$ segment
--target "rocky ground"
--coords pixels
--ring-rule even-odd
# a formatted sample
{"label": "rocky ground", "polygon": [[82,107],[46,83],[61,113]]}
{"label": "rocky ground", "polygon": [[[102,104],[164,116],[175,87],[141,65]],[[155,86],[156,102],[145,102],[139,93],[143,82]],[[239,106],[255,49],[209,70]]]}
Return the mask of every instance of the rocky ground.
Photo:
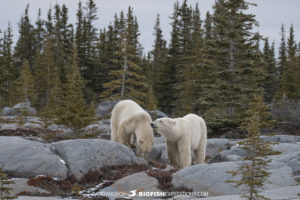
{"label": "rocky ground", "polygon": [[[166,199],[198,199],[200,195],[205,199],[215,200],[220,199],[229,200],[241,199],[242,189],[234,187],[231,183],[225,183],[226,180],[233,179],[227,171],[235,169],[247,153],[238,147],[238,139],[230,139],[220,138],[208,139],[206,164],[195,165],[179,170],[168,165],[168,158],[166,153],[164,137],[155,137],[155,144],[148,160],[136,157],[133,151],[125,146],[110,141],[109,126],[109,120],[102,120],[89,126],[79,135],[72,135],[72,130],[56,125],[45,128],[40,120],[35,117],[29,118],[27,123],[23,125],[15,124],[13,116],[1,117],[0,130],[0,165],[4,171],[15,183],[9,186],[13,189],[11,194],[18,196],[18,199],[31,200],[43,199],[47,200],[58,199],[107,199],[103,194],[116,194],[112,199],[124,198],[145,199],[145,197],[129,197],[139,192],[155,192],[159,194],[169,195]],[[300,136],[282,135],[277,135],[270,138],[279,143],[272,148],[282,154],[269,157],[273,159],[270,165],[270,182],[266,184],[262,194],[271,199],[299,199],[300,187]],[[151,199],[162,199],[158,196]]]}

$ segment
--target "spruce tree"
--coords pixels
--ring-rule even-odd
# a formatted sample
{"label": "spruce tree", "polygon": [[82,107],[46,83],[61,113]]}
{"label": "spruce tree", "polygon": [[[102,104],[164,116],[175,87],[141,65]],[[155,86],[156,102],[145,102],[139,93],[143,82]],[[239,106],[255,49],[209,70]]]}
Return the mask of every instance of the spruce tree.
{"label": "spruce tree", "polygon": [[[3,45],[2,43],[3,39],[0,35],[0,110],[5,104],[5,85],[4,87],[5,79],[5,74],[6,70],[3,64]],[[1,28],[0,30],[0,34],[2,33]]]}
{"label": "spruce tree", "polygon": [[288,83],[287,76],[287,54],[286,43],[285,30],[284,25],[282,25],[281,30],[281,41],[279,49],[279,53],[278,64],[280,76],[279,81],[279,90],[277,91],[276,98],[277,100],[287,95],[287,81]]}
{"label": "spruce tree", "polygon": [[290,26],[289,37],[287,41],[287,87],[287,96],[291,99],[295,100],[299,100],[300,98],[299,80],[297,78],[297,64],[296,59],[297,47],[294,36],[294,30],[293,25]]}
{"label": "spruce tree", "polygon": [[103,86],[106,90],[101,94],[101,98],[117,100],[122,99],[131,99],[143,105],[145,102],[147,87],[146,78],[145,73],[146,73],[145,69],[141,67],[141,46],[138,40],[139,32],[138,25],[136,17],[133,16],[133,12],[131,7],[129,7],[126,19],[126,22],[121,11],[120,18],[117,20],[115,24],[118,31],[117,41],[118,45],[114,62],[115,68],[111,70],[109,74],[110,78],[110,82],[104,84]]}
{"label": "spruce tree", "polygon": [[243,0],[233,0],[229,1],[225,0],[217,0],[214,6],[214,13],[213,17],[216,42],[216,53],[215,60],[218,73],[218,82],[215,98],[218,105],[215,115],[219,118],[217,123],[219,123],[220,127],[235,128],[239,125],[241,116],[245,110],[251,95],[260,91],[259,84],[262,77],[256,75],[261,73],[262,67],[255,62],[257,51],[257,40],[258,35],[252,29],[258,24],[253,14],[246,13],[250,6],[255,5]]}
{"label": "spruce tree", "polygon": [[27,102],[32,100],[34,96],[34,80],[32,74],[30,70],[29,62],[26,59],[22,65],[22,68],[21,73],[17,80],[16,84],[16,88],[17,92],[15,95],[15,103],[20,103]]}
{"label": "spruce tree", "polygon": [[15,103],[23,103],[23,107],[20,109],[21,113],[19,116],[19,124],[23,124],[27,122],[27,118],[29,115],[28,105],[31,105],[35,98],[34,93],[34,79],[31,73],[29,63],[26,59],[22,65],[22,69],[21,73],[16,82],[16,92],[14,96]]}
{"label": "spruce tree", "polygon": [[172,28],[171,35],[171,39],[167,54],[167,57],[164,65],[162,65],[158,75],[158,80],[156,90],[158,102],[158,108],[164,112],[168,113],[169,115],[173,114],[175,105],[172,103],[176,101],[175,88],[177,82],[176,71],[176,66],[179,61],[180,50],[179,41],[179,30],[178,26],[179,22],[178,18],[179,14],[179,4],[177,1],[174,5],[174,10],[172,16],[172,22],[171,24]]}
{"label": "spruce tree", "polygon": [[13,189],[8,186],[8,185],[13,184],[15,183],[13,181],[8,179],[6,174],[4,174],[1,167],[0,168],[0,200],[6,200],[13,199],[17,198],[11,195],[10,194],[10,190],[11,190]]}
{"label": "spruce tree", "polygon": [[24,16],[22,16],[20,21],[19,24],[19,35],[20,35],[16,44],[14,56],[17,63],[16,63],[20,70],[22,63],[26,60],[27,60],[30,66],[32,73],[34,73],[33,65],[35,53],[35,40],[34,36],[35,36],[34,32],[34,28],[32,24],[31,23],[29,16],[29,4],[27,4],[25,11]]}
{"label": "spruce tree", "polygon": [[94,120],[94,113],[88,107],[83,97],[82,91],[85,85],[85,82],[81,76],[79,68],[77,62],[77,53],[74,48],[73,60],[72,64],[68,68],[67,81],[64,87],[64,93],[63,104],[60,112],[58,116],[58,123],[63,124],[73,129],[77,132],[89,124]]}
{"label": "spruce tree", "polygon": [[261,136],[261,129],[268,127],[274,122],[270,118],[269,107],[263,100],[262,96],[254,96],[253,101],[250,105],[246,113],[248,117],[246,118],[242,127],[246,130],[248,134],[246,139],[239,142],[240,148],[245,150],[247,152],[247,156],[243,158],[242,163],[238,166],[236,170],[231,171],[227,172],[233,175],[231,176],[241,175],[241,180],[228,180],[225,182],[234,183],[236,187],[243,186],[246,188],[247,193],[242,196],[250,200],[259,199],[268,199],[258,193],[264,188],[264,184],[268,179],[270,173],[268,170],[271,159],[265,156],[278,154],[278,152],[273,151],[272,147],[275,143],[268,141],[263,140],[260,136]]}
{"label": "spruce tree", "polygon": [[[49,103],[51,90],[55,87],[56,87],[58,81],[60,81],[59,78],[59,72],[54,60],[54,54],[52,41],[49,36],[46,40],[45,47],[44,51],[40,53],[38,51],[35,60],[35,67],[36,71],[35,78],[35,91],[37,99],[36,99],[35,103],[37,108],[43,108],[43,107],[48,105]],[[54,94],[57,95],[59,94]]]}
{"label": "spruce tree", "polygon": [[273,100],[278,87],[278,70],[276,65],[275,50],[274,46],[274,42],[273,41],[271,48],[269,44],[268,38],[266,38],[264,42],[263,55],[263,60],[264,64],[263,65],[267,74],[266,79],[264,82],[263,89],[264,87],[264,95],[267,102],[271,103]]}
{"label": "spruce tree", "polygon": [[160,95],[159,88],[159,75],[161,72],[161,68],[166,64],[166,60],[167,52],[166,42],[163,38],[163,34],[160,25],[160,17],[158,14],[157,16],[154,28],[154,34],[155,38],[153,46],[153,50],[151,52],[152,59],[151,64],[149,71],[149,78],[150,86],[148,87],[151,87],[153,91],[155,96],[156,96]]}
{"label": "spruce tree", "polygon": [[9,22],[7,30],[4,31],[3,35],[2,44],[0,44],[0,64],[2,69],[1,72],[1,76],[0,74],[2,80],[1,89],[0,88],[3,104],[4,105],[11,106],[12,100],[10,97],[11,92],[9,91],[12,89],[13,85],[13,81],[15,81],[17,77],[17,71],[14,65],[13,56],[13,52],[12,48],[13,40],[12,29],[10,24]]}
{"label": "spruce tree", "polygon": [[39,9],[36,23],[35,22],[36,26],[34,31],[35,35],[35,51],[41,51],[43,50],[44,40],[46,39],[45,36],[45,29],[44,27],[45,23],[41,18],[42,12],[41,14],[41,9]]}

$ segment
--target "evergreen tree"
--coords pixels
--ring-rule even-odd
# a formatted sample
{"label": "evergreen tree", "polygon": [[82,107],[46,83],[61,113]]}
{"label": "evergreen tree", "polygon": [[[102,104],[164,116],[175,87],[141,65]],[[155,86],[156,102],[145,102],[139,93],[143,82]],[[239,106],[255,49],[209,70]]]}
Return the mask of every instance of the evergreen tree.
{"label": "evergreen tree", "polygon": [[284,25],[282,25],[281,30],[281,41],[279,49],[279,58],[278,64],[280,75],[279,90],[278,90],[276,95],[276,99],[281,99],[282,97],[287,95],[287,87],[286,85],[288,80],[287,79],[287,52],[286,45],[285,30]]}
{"label": "evergreen tree", "polygon": [[229,180],[225,182],[235,183],[236,187],[242,186],[246,187],[247,194],[245,194],[242,196],[250,200],[259,199],[268,199],[257,193],[264,188],[264,184],[267,180],[270,174],[268,170],[269,163],[271,162],[271,159],[266,157],[266,156],[278,154],[278,152],[273,151],[272,147],[275,143],[262,140],[260,131],[263,128],[269,127],[272,123],[269,112],[268,113],[269,108],[267,104],[263,102],[263,98],[260,96],[254,96],[254,99],[247,111],[248,116],[244,122],[243,127],[247,132],[248,134],[247,138],[239,143],[240,147],[247,152],[247,156],[243,158],[243,162],[238,166],[236,170],[231,171],[227,172],[234,176],[241,175],[241,180]]}
{"label": "evergreen tree", "polygon": [[55,55],[55,63],[59,68],[59,72],[61,81],[64,83],[66,82],[66,67],[71,64],[72,60],[73,30],[73,26],[70,24],[68,24],[68,10],[64,4],[61,8],[57,3],[54,8],[55,9],[54,18],[53,16],[54,22],[54,28],[53,32],[54,36],[54,41],[53,43],[55,52],[54,57]]}
{"label": "evergreen tree", "polygon": [[300,81],[297,78],[297,63],[296,59],[297,47],[294,36],[294,30],[293,25],[290,26],[289,37],[287,43],[287,68],[286,72],[287,86],[287,95],[290,99],[299,100],[300,98],[300,90],[299,85]]}
{"label": "evergreen tree", "polygon": [[61,108],[61,112],[58,117],[58,122],[72,128],[76,131],[78,131],[86,126],[91,123],[94,119],[94,112],[90,110],[84,100],[82,91],[85,85],[85,82],[81,76],[79,68],[77,64],[77,52],[74,50],[72,66],[71,64],[68,69],[69,72],[67,76],[67,81],[64,87],[64,93],[63,104]]}
{"label": "evergreen tree", "polygon": [[[197,3],[196,6],[192,13],[192,21],[184,22],[188,24],[192,24],[188,28],[184,28],[185,32],[190,33],[183,37],[191,38],[188,45],[184,51],[185,52],[182,57],[182,69],[178,69],[180,80],[178,85],[180,97],[177,100],[177,114],[182,115],[186,113],[197,113],[198,109],[196,105],[198,102],[199,95],[201,75],[204,69],[201,69],[202,65],[202,59],[203,43],[204,45],[203,39],[202,21],[200,17],[200,12]],[[182,18],[187,18],[187,19],[191,18],[190,14],[189,12],[188,16],[183,15]],[[186,5],[183,4],[183,6],[181,9],[185,10]]]}
{"label": "evergreen tree", "polygon": [[16,59],[18,68],[21,68],[22,63],[26,61],[23,60],[27,60],[30,66],[32,73],[34,73],[33,65],[34,61],[35,51],[35,40],[34,36],[35,36],[34,32],[34,28],[32,24],[31,23],[28,12],[29,12],[29,4],[27,4],[24,16],[22,16],[20,21],[19,24],[19,36],[15,49],[15,53],[14,55]]}
{"label": "evergreen tree", "polygon": [[138,41],[139,32],[138,27],[137,19],[133,15],[132,8],[129,6],[126,21],[124,19],[121,11],[120,19],[118,19],[115,23],[118,33],[117,40],[118,44],[118,48],[115,53],[116,55],[115,60],[114,60],[116,68],[110,71],[110,82],[104,84],[105,91],[101,95],[102,98],[118,100],[119,99],[131,99],[143,105],[145,102],[147,86],[146,82],[145,71],[141,66],[141,47]]}
{"label": "evergreen tree", "polygon": [[13,189],[8,186],[9,185],[14,183],[13,181],[8,179],[6,174],[3,173],[2,168],[0,168],[0,199],[2,200],[15,199],[15,197],[11,195],[10,194],[10,190],[11,190]]}
{"label": "evergreen tree", "polygon": [[158,80],[156,90],[158,102],[159,109],[171,115],[173,113],[175,105],[173,103],[176,99],[175,90],[175,86],[177,82],[176,71],[176,64],[179,63],[179,57],[180,53],[179,46],[179,30],[178,26],[179,22],[178,20],[179,12],[179,4],[177,1],[174,5],[174,10],[172,16],[172,24],[171,39],[167,54],[166,62],[161,68],[158,75]]}
{"label": "evergreen tree", "polygon": [[15,81],[17,77],[17,73],[14,65],[13,58],[13,53],[12,48],[13,40],[12,29],[10,24],[9,22],[7,30],[4,31],[2,42],[3,42],[0,46],[0,57],[2,56],[2,58],[0,58],[0,63],[2,69],[1,72],[1,76],[0,74],[2,80],[1,89],[0,88],[2,98],[0,97],[3,101],[3,105],[11,105],[11,100],[9,96],[10,94],[10,89],[12,89],[13,85],[13,81]]}
{"label": "evergreen tree", "polygon": [[16,91],[17,91],[15,95],[15,103],[26,102],[30,101],[29,102],[33,99],[34,99],[34,80],[32,74],[30,70],[29,62],[26,60],[25,59],[23,65],[22,63],[22,68],[21,73],[17,80],[16,85]]}
{"label": "evergreen tree", "polygon": [[34,51],[41,51],[43,50],[43,46],[45,38],[45,30],[44,26],[45,22],[41,19],[42,12],[41,14],[41,9],[39,9],[38,14],[37,20],[36,23],[36,27],[34,31],[35,33],[35,46],[36,50]]}
{"label": "evergreen tree", "polygon": [[264,42],[263,54],[263,58],[264,66],[267,76],[263,86],[265,94],[265,98],[267,102],[271,103],[273,101],[275,94],[276,90],[277,92],[278,82],[278,70],[276,65],[275,50],[274,46],[274,42],[273,41],[271,48],[269,44],[268,38],[266,38]]}
{"label": "evergreen tree", "polygon": [[166,46],[166,42],[163,38],[162,29],[161,31],[160,24],[160,17],[158,14],[157,16],[154,28],[154,32],[155,40],[154,42],[153,49],[151,52],[152,59],[151,66],[149,72],[149,80],[150,86],[148,87],[151,87],[153,91],[155,96],[159,96],[160,95],[159,90],[159,74],[161,73],[161,69],[166,63],[167,50]]}
{"label": "evergreen tree", "polygon": [[[55,87],[61,87],[56,85],[59,80],[59,74],[58,67],[55,65],[53,47],[52,40],[48,37],[45,44],[45,48],[43,52],[39,53],[38,51],[37,53],[35,61],[35,67],[36,71],[35,78],[35,90],[36,96],[35,107],[40,109],[43,108],[49,104],[51,90]],[[59,94],[55,94],[56,96]]]}
{"label": "evergreen tree", "polygon": [[[5,79],[5,74],[6,70],[3,64],[3,45],[2,43],[3,39],[0,35],[0,110],[5,104],[5,94],[4,96],[5,90],[5,85],[4,87]],[[1,28],[0,30],[0,34],[2,33]]]}
{"label": "evergreen tree", "polygon": [[257,54],[257,44],[258,34],[254,33],[253,29],[257,24],[257,22],[254,15],[246,13],[250,6],[255,5],[242,0],[233,0],[229,1],[225,0],[217,0],[214,6],[214,14],[213,18],[216,41],[216,55],[215,60],[218,73],[218,79],[217,88],[215,96],[218,107],[215,114],[219,118],[217,123],[221,126],[231,127],[233,128],[239,125],[241,116],[245,110],[245,105],[247,105],[251,95],[259,91],[259,85],[260,81],[263,77],[256,75],[261,73],[262,67],[254,61]]}

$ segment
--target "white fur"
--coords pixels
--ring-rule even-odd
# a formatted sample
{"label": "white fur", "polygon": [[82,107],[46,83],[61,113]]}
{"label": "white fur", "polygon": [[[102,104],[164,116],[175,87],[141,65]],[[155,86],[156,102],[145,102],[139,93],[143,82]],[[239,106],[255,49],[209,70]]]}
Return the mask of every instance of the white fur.
{"label": "white fur", "polygon": [[195,155],[195,163],[197,164],[204,163],[205,159],[206,146],[207,138],[207,130],[205,122],[202,117],[194,114],[189,114],[181,118],[177,118],[173,119],[169,118],[162,118],[158,119],[152,123],[155,131],[159,134],[166,138],[166,143],[167,151],[170,162],[170,164],[180,168],[183,168],[191,165],[192,161],[191,156],[191,151],[194,151]]}
{"label": "white fur", "polygon": [[152,121],[151,116],[135,102],[131,100],[123,100],[116,104],[112,110],[111,121],[111,140],[117,142],[121,143],[129,147],[132,145],[132,140],[134,133],[137,140],[137,150],[136,152],[138,156],[145,157],[149,154],[152,148],[154,142],[154,138],[153,131],[150,125]]}

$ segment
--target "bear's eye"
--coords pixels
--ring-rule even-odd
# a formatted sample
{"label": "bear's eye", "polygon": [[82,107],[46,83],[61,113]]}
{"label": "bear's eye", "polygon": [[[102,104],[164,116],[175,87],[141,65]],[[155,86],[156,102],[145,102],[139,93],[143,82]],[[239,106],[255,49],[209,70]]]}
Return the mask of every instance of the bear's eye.
{"label": "bear's eye", "polygon": [[162,123],[162,121],[158,121],[161,123]]}
{"label": "bear's eye", "polygon": [[142,144],[143,144],[143,141],[141,140],[138,141]]}

